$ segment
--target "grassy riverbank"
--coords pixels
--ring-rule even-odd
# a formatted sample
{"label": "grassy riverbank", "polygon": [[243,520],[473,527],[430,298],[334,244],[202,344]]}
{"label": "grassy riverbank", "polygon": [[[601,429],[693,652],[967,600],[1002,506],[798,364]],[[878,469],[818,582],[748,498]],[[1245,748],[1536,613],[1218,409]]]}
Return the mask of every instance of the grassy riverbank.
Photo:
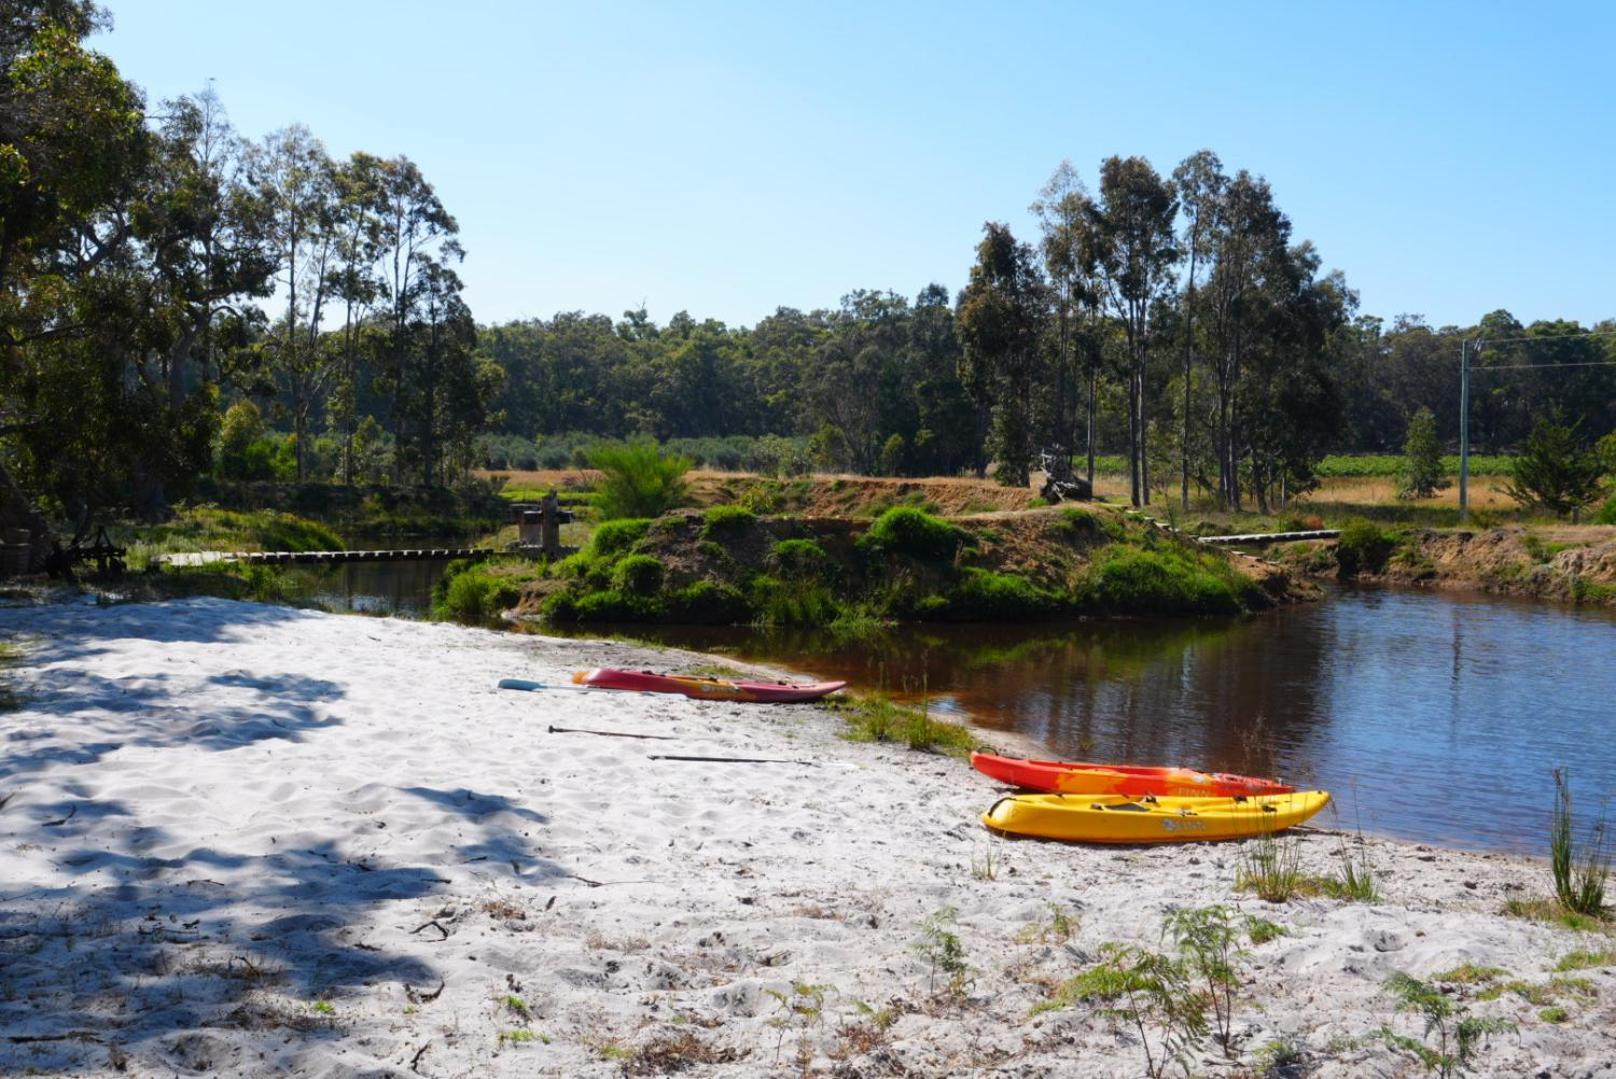
{"label": "grassy riverbank", "polygon": [[1232,614],[1261,609],[1296,596],[1295,584],[1285,573],[1175,537],[1148,520],[1101,507],[1063,507],[942,518],[911,505],[894,506],[872,520],[761,514],[732,503],[668,514],[656,519],[604,522],[580,552],[550,567],[501,562],[454,568],[440,592],[439,616],[485,624],[490,611],[513,605],[520,615],[557,622],[742,623],[779,626],[874,625],[887,621],[1014,621],[1095,615],[1179,615]]}

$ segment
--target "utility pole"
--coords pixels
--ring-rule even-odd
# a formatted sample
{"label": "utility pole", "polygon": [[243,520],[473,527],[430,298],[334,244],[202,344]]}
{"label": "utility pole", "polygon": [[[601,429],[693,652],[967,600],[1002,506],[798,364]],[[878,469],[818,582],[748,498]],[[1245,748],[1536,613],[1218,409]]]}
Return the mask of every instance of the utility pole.
{"label": "utility pole", "polygon": [[1470,354],[1467,342],[1461,338],[1460,407],[1459,425],[1460,435],[1459,491],[1459,518],[1461,523],[1468,523],[1469,428],[1469,400]]}

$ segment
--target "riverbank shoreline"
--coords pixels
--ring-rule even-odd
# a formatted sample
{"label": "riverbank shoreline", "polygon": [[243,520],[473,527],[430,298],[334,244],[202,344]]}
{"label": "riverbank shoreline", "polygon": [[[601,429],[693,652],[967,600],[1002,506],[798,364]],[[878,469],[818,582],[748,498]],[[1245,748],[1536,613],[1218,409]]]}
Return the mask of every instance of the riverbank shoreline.
{"label": "riverbank shoreline", "polygon": [[[1384,896],[1368,905],[1315,897],[1268,905],[1233,887],[1244,856],[1239,845],[1107,849],[994,839],[976,821],[998,790],[954,758],[844,740],[842,719],[814,706],[761,707],[624,694],[498,692],[500,676],[565,683],[570,670],[597,665],[666,668],[698,657],[621,642],[560,639],[199,599],[110,606],[78,604],[0,608],[0,634],[23,650],[8,676],[21,707],[0,715],[0,881],[0,1069],[52,1073],[544,1075],[769,1074],[798,1067],[829,1075],[1117,1075],[1143,1070],[1138,1034],[1088,1001],[1047,1009],[1065,981],[1093,967],[1109,943],[1162,949],[1161,918],[1170,908],[1220,903],[1284,928],[1241,958],[1233,1064],[1255,1070],[1284,1050],[1328,1076],[1392,1072],[1407,1063],[1377,1033],[1383,1024],[1417,1040],[1422,1028],[1382,988],[1394,970],[1422,978],[1497,967],[1488,978],[1447,983],[1461,1008],[1516,1024],[1481,1050],[1474,1067],[1495,1074],[1600,1075],[1615,1057],[1612,968],[1553,972],[1572,952],[1610,950],[1613,938],[1503,915],[1505,902],[1544,895],[1548,872],[1537,860],[1372,839],[1366,845]],[[1330,874],[1348,837],[1313,830],[1294,842],[1304,871]],[[684,755],[767,758],[779,763],[713,764],[654,758]],[[1207,1041],[1192,1066],[1222,1068],[1220,1050]]]}

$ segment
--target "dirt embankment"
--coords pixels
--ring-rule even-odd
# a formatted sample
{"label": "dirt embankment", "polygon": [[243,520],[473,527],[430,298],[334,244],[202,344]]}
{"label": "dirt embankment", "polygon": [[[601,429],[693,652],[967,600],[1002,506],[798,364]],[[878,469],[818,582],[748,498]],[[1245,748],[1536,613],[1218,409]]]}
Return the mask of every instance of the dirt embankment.
{"label": "dirt embankment", "polygon": [[[1567,526],[1548,528],[1513,526],[1476,532],[1416,530],[1394,537],[1388,536],[1378,558],[1368,551],[1355,579],[1407,585],[1460,589],[1592,605],[1616,606],[1616,526]],[[1319,546],[1306,550],[1287,551],[1286,560],[1316,575],[1338,576],[1340,561],[1332,547]]]}
{"label": "dirt embankment", "polygon": [[1586,526],[1578,528],[1536,530],[1520,527],[1493,529],[1482,532],[1417,532],[1406,539],[1406,556],[1390,560],[1382,576],[1396,582],[1434,582],[1445,586],[1475,588],[1490,592],[1616,606],[1616,528]]}

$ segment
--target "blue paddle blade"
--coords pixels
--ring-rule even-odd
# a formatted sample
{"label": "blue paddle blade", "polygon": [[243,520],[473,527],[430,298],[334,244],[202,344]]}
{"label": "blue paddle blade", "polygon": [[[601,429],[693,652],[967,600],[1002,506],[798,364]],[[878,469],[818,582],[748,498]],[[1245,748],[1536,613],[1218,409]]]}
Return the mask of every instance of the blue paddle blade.
{"label": "blue paddle blade", "polygon": [[498,688],[529,691],[535,691],[547,688],[544,683],[535,681],[511,678],[503,678],[498,683]]}

